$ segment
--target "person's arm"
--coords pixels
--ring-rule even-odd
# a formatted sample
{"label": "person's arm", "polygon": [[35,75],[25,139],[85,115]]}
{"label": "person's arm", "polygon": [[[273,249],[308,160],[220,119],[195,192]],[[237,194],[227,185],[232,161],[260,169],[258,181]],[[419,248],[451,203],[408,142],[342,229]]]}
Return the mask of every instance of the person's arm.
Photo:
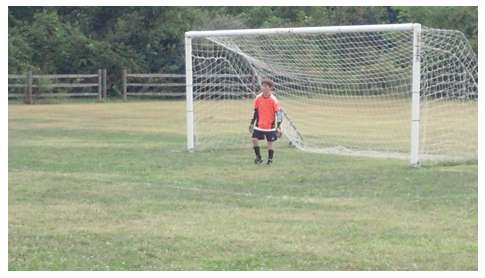
{"label": "person's arm", "polygon": [[252,117],[251,122],[249,128],[249,132],[252,133],[253,133],[254,129],[254,124],[258,118],[258,109],[256,108],[254,108]]}
{"label": "person's arm", "polygon": [[277,99],[275,98],[274,108],[276,121],[277,125],[276,129],[281,129],[282,117],[282,110]]}
{"label": "person's arm", "polygon": [[281,109],[275,112],[276,116],[277,125],[277,129],[280,129],[281,128],[282,118],[282,114]]}
{"label": "person's arm", "polygon": [[254,108],[252,117],[251,121],[251,125],[253,125],[256,121],[258,118],[258,109],[256,108]]}

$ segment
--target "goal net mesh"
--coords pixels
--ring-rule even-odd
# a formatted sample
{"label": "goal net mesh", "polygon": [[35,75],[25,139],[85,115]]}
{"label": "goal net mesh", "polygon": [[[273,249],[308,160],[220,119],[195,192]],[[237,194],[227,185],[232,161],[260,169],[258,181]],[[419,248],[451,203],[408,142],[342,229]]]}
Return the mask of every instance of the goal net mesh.
{"label": "goal net mesh", "polygon": [[[288,144],[305,151],[331,154],[399,158],[409,159],[411,146],[413,31],[382,31],[374,32],[232,36],[214,36],[192,39],[194,138],[196,151],[227,149],[252,148],[248,127],[252,114],[254,96],[260,92],[262,79],[269,78],[276,82],[274,91],[283,110],[283,136],[276,144]],[[434,163],[438,161],[478,161],[478,60],[463,34],[457,31],[442,30],[423,27],[421,37],[421,60],[419,158],[420,162]]]}

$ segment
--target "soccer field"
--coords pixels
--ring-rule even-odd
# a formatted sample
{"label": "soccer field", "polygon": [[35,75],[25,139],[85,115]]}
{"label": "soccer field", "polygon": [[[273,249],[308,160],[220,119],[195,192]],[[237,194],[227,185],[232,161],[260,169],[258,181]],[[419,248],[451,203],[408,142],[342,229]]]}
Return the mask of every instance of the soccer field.
{"label": "soccer field", "polygon": [[[478,270],[478,164],[440,165],[418,168],[409,167],[407,162],[400,159],[341,156],[303,152],[289,146],[285,140],[277,141],[273,166],[253,164],[254,154],[252,149],[217,150],[191,153],[187,152],[185,101],[145,101],[92,103],[72,103],[45,105],[8,105],[8,270],[17,270],[276,270],[286,271],[295,270],[436,270]],[[246,126],[241,126],[241,134],[251,140]]]}

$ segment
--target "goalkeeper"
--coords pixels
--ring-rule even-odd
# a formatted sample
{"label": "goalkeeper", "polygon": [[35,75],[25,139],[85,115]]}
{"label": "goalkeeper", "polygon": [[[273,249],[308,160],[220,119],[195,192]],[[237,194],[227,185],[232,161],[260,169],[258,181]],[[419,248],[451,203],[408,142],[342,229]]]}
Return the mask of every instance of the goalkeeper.
{"label": "goalkeeper", "polygon": [[254,103],[254,109],[249,130],[252,135],[253,148],[256,155],[255,164],[259,164],[263,162],[259,145],[259,140],[264,140],[266,137],[268,152],[268,159],[267,164],[270,165],[273,163],[274,151],[274,142],[282,135],[281,128],[282,117],[281,114],[281,109],[279,103],[272,90],[274,87],[274,82],[269,79],[264,79],[261,84],[262,86],[262,92],[256,96]]}

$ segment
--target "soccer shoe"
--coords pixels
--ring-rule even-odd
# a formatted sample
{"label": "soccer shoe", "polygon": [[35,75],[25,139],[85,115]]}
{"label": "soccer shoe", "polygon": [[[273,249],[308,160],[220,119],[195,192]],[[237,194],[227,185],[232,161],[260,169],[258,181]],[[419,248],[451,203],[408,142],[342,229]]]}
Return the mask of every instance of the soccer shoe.
{"label": "soccer shoe", "polygon": [[272,165],[273,161],[272,163],[272,159],[270,159],[267,161],[267,165]]}
{"label": "soccer shoe", "polygon": [[262,157],[256,157],[256,159],[254,161],[255,164],[261,164],[263,161]]}

